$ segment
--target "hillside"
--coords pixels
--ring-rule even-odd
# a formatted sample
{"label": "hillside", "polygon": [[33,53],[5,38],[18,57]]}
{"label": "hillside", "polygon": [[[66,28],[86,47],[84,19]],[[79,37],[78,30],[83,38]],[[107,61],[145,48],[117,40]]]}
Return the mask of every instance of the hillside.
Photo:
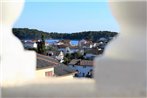
{"label": "hillside", "polygon": [[48,32],[40,31],[36,29],[20,28],[13,28],[13,30],[12,30],[15,36],[16,36],[20,39],[22,40],[25,39],[40,39],[41,35],[44,34],[46,39],[51,39],[49,38],[56,39],[68,39],[73,40],[88,39],[93,41],[97,41],[99,38],[103,37],[107,38],[109,37],[113,37],[117,35],[117,32],[103,31],[85,31],[81,32],[69,33],[62,33],[52,32]]}

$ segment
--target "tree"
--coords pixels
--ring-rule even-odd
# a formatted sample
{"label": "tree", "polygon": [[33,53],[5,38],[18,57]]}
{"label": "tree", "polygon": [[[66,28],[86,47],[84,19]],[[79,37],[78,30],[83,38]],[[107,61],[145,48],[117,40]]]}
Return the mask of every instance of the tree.
{"label": "tree", "polygon": [[67,57],[69,59],[73,58],[71,57],[73,56],[69,53],[68,53],[64,56]]}
{"label": "tree", "polygon": [[41,41],[39,42],[37,42],[37,52],[41,54],[44,54],[45,52],[45,38],[43,34],[41,36]]}
{"label": "tree", "polygon": [[24,39],[41,39],[42,36],[40,35],[43,34],[47,39],[51,38],[56,39],[64,39],[77,40],[86,39],[94,41],[96,41],[100,38],[103,37],[107,38],[116,36],[118,34],[117,32],[103,31],[90,31],[76,32],[69,34],[70,33],[65,33],[61,32],[63,33],[53,32],[46,32],[40,31],[36,29],[20,28],[13,28],[13,32],[15,36],[16,35],[19,39],[23,40]]}
{"label": "tree", "polygon": [[42,53],[46,52],[45,51],[45,35],[43,34],[41,35],[42,45]]}
{"label": "tree", "polygon": [[82,55],[80,52],[75,52],[74,55],[75,57],[73,58],[80,59],[81,59]]}
{"label": "tree", "polygon": [[65,61],[63,63],[67,65],[71,60],[69,58],[65,57],[64,58],[63,60]]}

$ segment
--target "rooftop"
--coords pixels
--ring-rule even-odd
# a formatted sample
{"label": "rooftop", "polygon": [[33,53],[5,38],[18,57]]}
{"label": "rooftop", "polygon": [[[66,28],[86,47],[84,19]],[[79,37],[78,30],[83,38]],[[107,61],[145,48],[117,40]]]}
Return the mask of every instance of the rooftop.
{"label": "rooftop", "polygon": [[99,55],[100,53],[97,47],[96,48],[92,48],[88,50],[86,50],[86,53],[91,53],[92,54]]}
{"label": "rooftop", "polygon": [[77,71],[63,64],[59,64],[61,65],[55,67],[54,71],[57,76],[64,76],[70,74],[72,74],[76,72]]}
{"label": "rooftop", "polygon": [[74,59],[68,64],[73,65],[86,66],[93,66],[93,61],[91,60],[84,60],[78,59]]}
{"label": "rooftop", "polygon": [[54,72],[56,76],[63,76],[75,73],[77,71],[73,69],[61,63],[60,63],[55,59],[54,58],[39,54],[37,54],[37,70],[42,69],[54,67]]}
{"label": "rooftop", "polygon": [[53,67],[56,65],[58,65],[58,61],[55,59],[48,56],[43,55],[39,54],[37,54],[37,69],[42,69],[46,68]]}

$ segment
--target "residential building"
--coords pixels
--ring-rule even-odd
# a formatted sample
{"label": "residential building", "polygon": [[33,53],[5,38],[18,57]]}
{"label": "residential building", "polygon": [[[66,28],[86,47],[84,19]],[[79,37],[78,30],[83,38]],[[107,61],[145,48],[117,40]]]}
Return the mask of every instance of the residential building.
{"label": "residential building", "polygon": [[37,54],[37,68],[36,73],[37,77],[53,77],[54,75],[54,69],[55,65],[58,65],[58,61],[50,57],[39,54]]}
{"label": "residential building", "polygon": [[92,48],[85,51],[85,53],[84,58],[87,59],[93,60],[95,57],[103,53],[103,50],[101,48],[95,47],[97,48]]}
{"label": "residential building", "polygon": [[85,40],[83,39],[81,40],[80,40],[78,45],[79,47],[84,49],[93,48],[93,42],[89,40]]}
{"label": "residential building", "polygon": [[79,50],[77,46],[70,46],[62,45],[58,45],[58,50],[63,52],[65,54],[70,53],[68,54],[76,52]]}
{"label": "residential building", "polygon": [[71,53],[71,49],[68,47],[66,47],[64,53],[66,54]]}
{"label": "residential building", "polygon": [[71,68],[66,65],[62,64],[58,65],[60,66],[55,66],[54,70],[55,74],[56,77],[65,78],[74,78],[74,77],[77,72],[74,68]]}
{"label": "residential building", "polygon": [[64,40],[66,39],[62,40],[59,40],[59,43],[63,43],[65,45],[70,46],[71,44],[70,45],[70,40]]}
{"label": "residential building", "polygon": [[51,57],[39,54],[37,54],[37,61],[36,76],[39,77],[60,77],[73,78],[74,74],[75,75],[76,72],[77,71],[72,68],[68,67],[68,66],[58,62],[59,61]]}
{"label": "residential building", "polygon": [[83,39],[79,41],[78,46],[81,47],[82,47],[82,45],[87,43],[87,41]]}
{"label": "residential building", "polygon": [[66,50],[67,45],[57,45],[58,51],[62,51],[65,52]]}
{"label": "residential building", "polygon": [[58,59],[61,64],[64,60],[62,59],[64,59],[64,55],[62,51],[59,52],[61,53],[57,56],[56,57],[57,61]]}
{"label": "residential building", "polygon": [[93,69],[93,61],[91,60],[84,60],[78,59],[74,59],[67,65],[74,69],[79,73],[75,74],[75,77],[93,77],[93,73],[92,75]]}
{"label": "residential building", "polygon": [[74,53],[79,51],[79,50],[78,46],[71,46],[69,47],[70,49],[70,53]]}
{"label": "residential building", "polygon": [[64,43],[60,41],[59,41],[55,43],[53,44],[55,45],[63,45]]}
{"label": "residential building", "polygon": [[36,42],[28,41],[23,41],[24,48],[29,49],[37,48],[37,43]]}

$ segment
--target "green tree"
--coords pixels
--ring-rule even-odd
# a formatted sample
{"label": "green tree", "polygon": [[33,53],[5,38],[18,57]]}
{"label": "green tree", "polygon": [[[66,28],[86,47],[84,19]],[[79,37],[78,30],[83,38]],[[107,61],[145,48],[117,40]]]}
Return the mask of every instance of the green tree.
{"label": "green tree", "polygon": [[64,58],[63,60],[65,61],[63,63],[67,65],[71,60],[69,58],[65,57]]}
{"label": "green tree", "polygon": [[45,35],[43,34],[41,35],[42,45],[42,53],[46,52],[45,51]]}
{"label": "green tree", "polygon": [[38,53],[43,54],[45,53],[45,38],[43,34],[41,36],[41,41],[37,43],[37,49]]}
{"label": "green tree", "polygon": [[103,31],[91,31],[75,32],[70,34],[66,33],[50,32],[46,32],[40,31],[36,29],[20,28],[13,28],[13,32],[15,36],[16,35],[19,39],[23,40],[24,39],[39,39],[41,38],[41,34],[44,34],[46,38],[61,39],[66,39],[75,40],[88,39],[93,41],[97,41],[99,38],[103,37],[107,38],[116,36],[118,34],[117,32]]}
{"label": "green tree", "polygon": [[73,56],[69,53],[68,53],[64,56],[67,57],[69,59],[73,58],[71,57]]}

